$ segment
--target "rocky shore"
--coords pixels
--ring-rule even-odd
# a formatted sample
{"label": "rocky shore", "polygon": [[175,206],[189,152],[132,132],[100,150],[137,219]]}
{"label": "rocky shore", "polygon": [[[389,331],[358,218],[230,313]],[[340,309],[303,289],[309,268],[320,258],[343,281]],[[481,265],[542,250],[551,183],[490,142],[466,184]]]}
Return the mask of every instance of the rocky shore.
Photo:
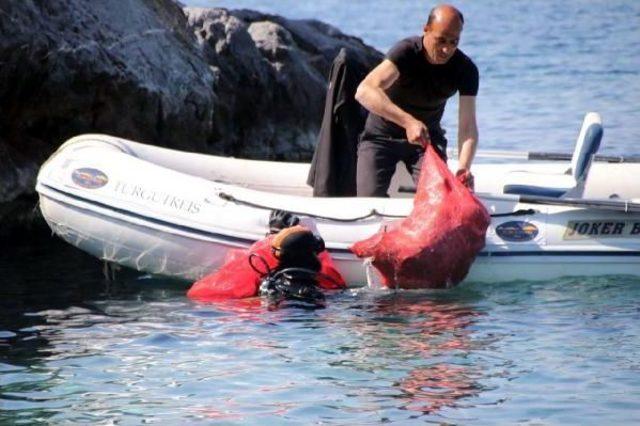
{"label": "rocky shore", "polygon": [[86,0],[24,0],[0,3],[0,206],[0,222],[5,226],[16,217],[16,207],[6,203],[35,203],[34,184],[39,165],[66,139],[79,133],[99,132],[178,149],[249,158],[307,160],[311,157],[322,112],[327,77],[332,60],[341,48],[349,48],[363,65],[370,67],[380,60],[381,54],[358,39],[316,20],[294,20],[247,10],[184,8],[173,0],[111,0],[105,3]]}

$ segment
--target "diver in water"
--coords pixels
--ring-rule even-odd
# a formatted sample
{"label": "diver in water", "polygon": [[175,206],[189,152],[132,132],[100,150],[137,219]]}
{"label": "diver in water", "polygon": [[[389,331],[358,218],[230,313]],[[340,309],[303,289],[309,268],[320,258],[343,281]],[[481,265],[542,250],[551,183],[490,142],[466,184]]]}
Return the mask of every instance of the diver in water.
{"label": "diver in water", "polygon": [[257,241],[249,249],[231,251],[220,268],[194,283],[187,294],[190,298],[206,302],[211,302],[262,296],[270,307],[295,306],[312,309],[325,306],[323,290],[340,290],[346,287],[345,281],[333,264],[330,254],[324,249],[324,241],[305,226],[299,225],[300,219],[292,213],[276,209],[269,216],[269,230],[265,238]]}
{"label": "diver in water", "polygon": [[278,260],[278,266],[273,270],[266,270],[260,284],[260,295],[267,298],[269,303],[279,305],[284,301],[295,302],[296,306],[323,307],[325,298],[319,287],[318,278],[321,268],[321,263],[317,256],[325,249],[323,240],[308,229],[298,224],[299,218],[287,212],[276,210],[271,213],[270,220],[270,232],[275,234],[271,242],[272,253]]}

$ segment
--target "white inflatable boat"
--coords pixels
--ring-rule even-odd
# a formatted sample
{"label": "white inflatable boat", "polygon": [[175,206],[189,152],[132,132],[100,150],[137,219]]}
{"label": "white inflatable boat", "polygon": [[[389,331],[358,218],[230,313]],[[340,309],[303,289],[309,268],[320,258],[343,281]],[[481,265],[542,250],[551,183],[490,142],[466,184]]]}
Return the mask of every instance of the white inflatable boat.
{"label": "white inflatable boat", "polygon": [[[366,267],[349,250],[350,244],[373,235],[384,222],[406,216],[412,208],[411,194],[399,191],[403,185],[412,186],[408,174],[397,173],[392,185],[391,198],[313,198],[305,182],[309,164],[271,162],[226,158],[171,150],[104,135],[82,135],[69,140],[41,167],[37,182],[41,211],[54,233],[78,248],[106,261],[154,274],[194,280],[219,267],[228,249],[248,246],[265,235],[271,209],[284,209],[302,216],[306,223],[313,224],[324,239],[340,271],[352,286],[366,283]],[[493,217],[484,248],[474,264],[466,280],[482,281],[545,280],[561,276],[587,276],[609,274],[640,274],[640,162],[592,161],[602,135],[599,116],[587,114],[572,161],[533,161],[482,163],[481,158],[475,163],[476,190]],[[500,157],[514,157],[513,153],[500,153]]]}

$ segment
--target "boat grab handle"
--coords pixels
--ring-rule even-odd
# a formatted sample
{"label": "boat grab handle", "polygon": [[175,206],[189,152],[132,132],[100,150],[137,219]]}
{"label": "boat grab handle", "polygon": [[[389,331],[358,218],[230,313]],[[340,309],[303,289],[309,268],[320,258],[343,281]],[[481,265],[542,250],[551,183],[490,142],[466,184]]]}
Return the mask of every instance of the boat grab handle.
{"label": "boat grab handle", "polygon": [[[330,220],[340,222],[353,222],[363,220],[372,217],[401,218],[407,217],[404,215],[394,215],[382,213],[373,208],[368,214],[360,216],[348,218],[341,218],[319,215],[307,212],[303,212],[287,210],[290,213],[297,215],[305,216],[319,219]],[[279,208],[259,204],[244,200],[239,199],[230,194],[220,192],[217,194],[221,199],[238,204],[261,209],[270,210],[274,210]]]}

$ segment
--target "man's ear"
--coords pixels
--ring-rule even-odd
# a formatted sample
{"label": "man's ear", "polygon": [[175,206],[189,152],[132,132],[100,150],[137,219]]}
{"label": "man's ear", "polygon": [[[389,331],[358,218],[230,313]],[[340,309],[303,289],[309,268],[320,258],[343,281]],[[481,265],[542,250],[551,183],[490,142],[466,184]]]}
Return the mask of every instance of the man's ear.
{"label": "man's ear", "polygon": [[430,27],[428,23],[426,23],[423,28],[423,32],[426,33],[430,31]]}

